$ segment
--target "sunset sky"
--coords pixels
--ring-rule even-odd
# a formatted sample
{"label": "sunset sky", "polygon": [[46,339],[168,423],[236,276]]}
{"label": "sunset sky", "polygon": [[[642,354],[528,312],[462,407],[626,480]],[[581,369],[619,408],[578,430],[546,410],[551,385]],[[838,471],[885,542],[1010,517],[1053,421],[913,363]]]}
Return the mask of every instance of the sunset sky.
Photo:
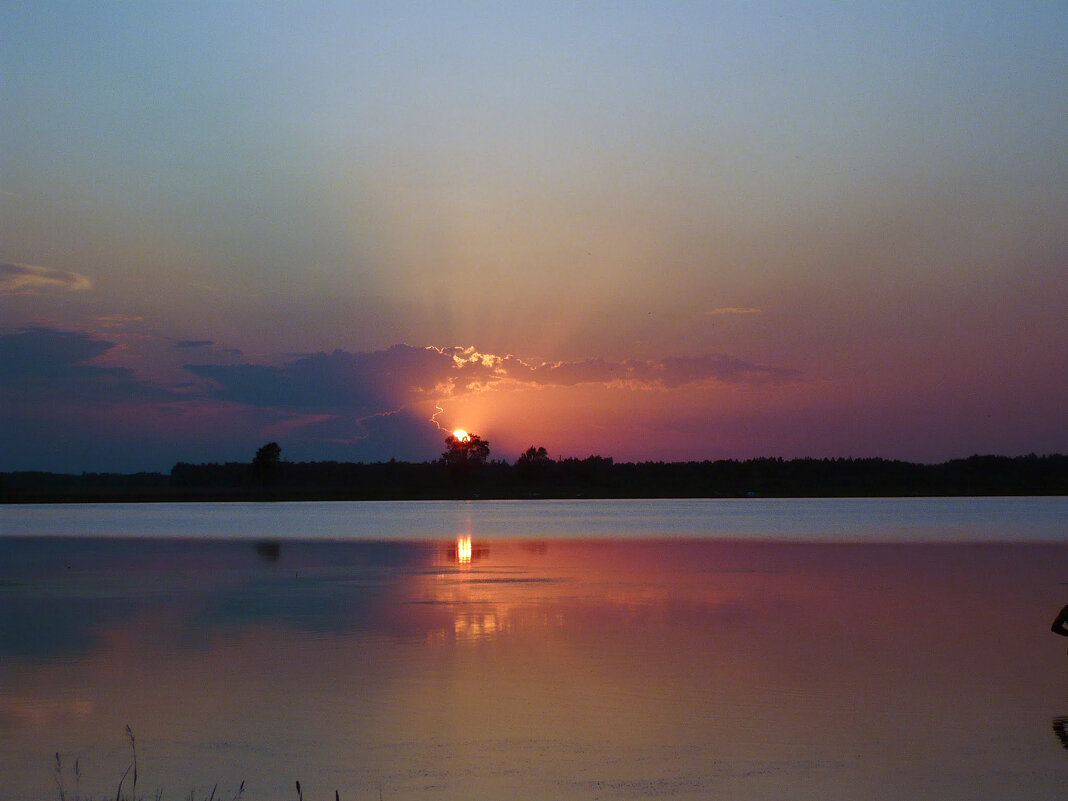
{"label": "sunset sky", "polygon": [[511,460],[533,443],[554,457],[599,454],[622,460],[869,455],[932,462],[979,453],[1066,452],[1068,446],[1068,5],[1062,2],[876,3],[543,2],[510,3],[10,2],[0,4],[0,470],[166,470],[177,461],[247,461],[264,441],[280,442],[285,460],[429,460],[441,453],[445,431],[459,426],[489,439],[493,457]]}

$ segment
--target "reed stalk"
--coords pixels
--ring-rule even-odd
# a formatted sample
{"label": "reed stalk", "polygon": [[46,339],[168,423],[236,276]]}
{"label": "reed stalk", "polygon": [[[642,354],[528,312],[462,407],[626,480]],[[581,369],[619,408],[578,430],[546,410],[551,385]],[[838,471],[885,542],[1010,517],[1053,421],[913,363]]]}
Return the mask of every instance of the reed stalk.
{"label": "reed stalk", "polygon": [[61,757],[58,751],[55,754],[55,766],[56,780],[58,787],[60,801],[65,801],[65,791],[63,783]]}

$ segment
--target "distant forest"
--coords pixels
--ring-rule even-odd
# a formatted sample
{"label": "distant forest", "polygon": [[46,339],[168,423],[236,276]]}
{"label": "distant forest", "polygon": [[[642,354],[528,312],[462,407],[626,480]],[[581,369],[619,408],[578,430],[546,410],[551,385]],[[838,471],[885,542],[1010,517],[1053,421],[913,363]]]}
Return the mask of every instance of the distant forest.
{"label": "distant forest", "polygon": [[467,451],[466,443],[450,449],[437,462],[403,463],[283,462],[278,445],[269,443],[248,463],[175,464],[170,473],[100,473],[62,474],[38,472],[0,472],[0,503],[133,501],[348,500],[589,498],[959,496],[1004,495],[1068,495],[1068,455],[977,456],[929,465],[873,458],[792,459],[770,458],[707,461],[618,463],[607,457],[550,459],[543,449],[531,449],[512,464]]}

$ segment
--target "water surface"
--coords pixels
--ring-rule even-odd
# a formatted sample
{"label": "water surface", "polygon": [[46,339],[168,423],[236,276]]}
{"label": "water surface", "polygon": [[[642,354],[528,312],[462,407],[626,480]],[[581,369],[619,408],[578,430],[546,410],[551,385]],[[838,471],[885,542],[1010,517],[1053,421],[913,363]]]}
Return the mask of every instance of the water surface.
{"label": "water surface", "polygon": [[449,538],[461,533],[494,538],[673,538],[680,537],[764,539],[810,541],[1068,541],[1068,497],[910,498],[605,500],[208,503],[0,505],[0,535],[87,536],[238,538],[420,540]]}
{"label": "water surface", "polygon": [[[233,506],[218,531],[243,531],[238,539],[175,538],[172,521],[158,521],[154,536],[78,537],[0,537],[0,799],[58,798],[54,754],[59,751],[67,796],[74,795],[73,760],[79,761],[81,796],[112,797],[131,756],[125,725],[136,734],[140,795],[205,798],[219,781],[218,797],[231,798],[244,779],[248,799],[293,799],[298,778],[308,798],[454,799],[789,799],[1062,799],[1068,783],[1068,751],[1057,732],[1068,712],[1068,639],[1052,636],[1048,623],[1068,598],[1068,546],[1061,542],[994,542],[949,528],[946,542],[809,542],[698,536],[669,527],[657,536],[575,538],[565,524],[555,536],[479,536],[479,526],[498,526],[507,507],[420,506],[448,516],[410,539],[344,541],[310,524],[290,538],[251,537],[257,526]],[[651,529],[670,507],[657,502],[622,530]],[[888,530],[878,514],[865,527],[860,512],[830,532]],[[938,531],[939,521],[905,517],[896,531]],[[518,508],[516,532],[531,526],[538,506]],[[246,508],[255,522],[277,513],[273,507]],[[833,503],[791,530],[835,514]],[[990,519],[990,513],[972,511],[952,519]],[[457,526],[446,536],[429,537],[437,525]]]}

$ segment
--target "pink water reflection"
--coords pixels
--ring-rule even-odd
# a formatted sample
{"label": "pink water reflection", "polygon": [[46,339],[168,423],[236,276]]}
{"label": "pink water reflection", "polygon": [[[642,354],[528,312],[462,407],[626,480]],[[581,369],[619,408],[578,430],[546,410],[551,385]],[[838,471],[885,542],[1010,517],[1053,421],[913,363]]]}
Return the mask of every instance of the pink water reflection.
{"label": "pink water reflection", "polygon": [[137,732],[142,788],[185,796],[192,785],[234,790],[243,778],[253,798],[290,798],[297,778],[307,797],[376,797],[413,799],[556,798],[1063,798],[1068,756],[1054,730],[1055,719],[1068,714],[1068,659],[1048,620],[1068,598],[1068,546],[796,545],[684,541],[481,541],[460,539],[437,544],[281,543],[276,552],[238,543],[57,543],[48,550],[2,540],[0,653],[0,798],[55,797],[53,752],[82,762],[82,795],[112,793],[126,763],[125,723]]}

